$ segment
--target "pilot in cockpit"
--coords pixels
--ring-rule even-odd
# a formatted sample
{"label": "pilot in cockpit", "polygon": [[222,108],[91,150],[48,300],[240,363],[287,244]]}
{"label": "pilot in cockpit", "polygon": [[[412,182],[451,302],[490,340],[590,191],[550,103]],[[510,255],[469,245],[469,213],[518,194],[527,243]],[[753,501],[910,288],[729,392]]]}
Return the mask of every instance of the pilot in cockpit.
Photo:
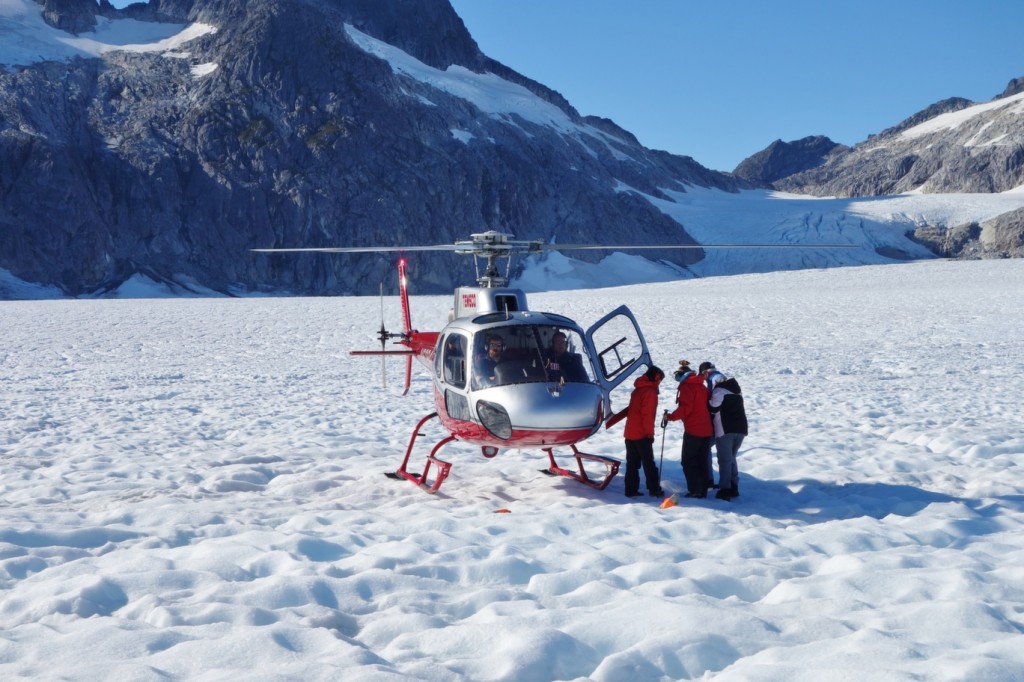
{"label": "pilot in cockpit", "polygon": [[493,334],[488,336],[484,354],[479,357],[476,362],[475,371],[476,383],[478,387],[493,386],[496,382],[495,369],[498,363],[501,362],[504,349],[504,343],[502,337],[496,334]]}

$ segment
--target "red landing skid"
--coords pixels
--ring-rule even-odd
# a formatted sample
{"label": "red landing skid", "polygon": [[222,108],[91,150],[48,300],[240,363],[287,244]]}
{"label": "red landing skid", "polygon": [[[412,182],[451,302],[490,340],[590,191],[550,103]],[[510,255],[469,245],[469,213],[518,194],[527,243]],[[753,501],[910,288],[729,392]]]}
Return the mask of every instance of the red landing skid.
{"label": "red landing skid", "polygon": [[[408,472],[407,467],[412,450],[420,431],[426,422],[438,416],[438,412],[432,412],[419,421],[411,436],[402,464],[396,472],[386,474],[390,477],[406,479],[423,488],[430,493],[435,493],[447,477],[451,467],[451,463],[435,458],[436,453],[445,445],[454,440],[454,436],[450,435],[438,442],[432,449],[426,459],[426,464],[420,476]],[[432,464],[437,465],[438,471],[433,484],[427,485],[427,477]]]}
{"label": "red landing skid", "polygon": [[[560,467],[556,464],[552,448],[542,448],[548,454],[550,462],[550,468],[542,471],[551,475],[559,475],[569,477],[597,490],[604,490],[619,471],[620,462],[613,458],[581,452],[573,443],[571,447],[577,463],[578,473]],[[584,468],[584,460],[601,463],[605,466],[605,475],[603,479],[597,480],[590,478]]]}
{"label": "red landing skid", "polygon": [[[597,490],[604,490],[618,472],[621,462],[612,458],[580,452],[575,445],[570,445],[577,463],[578,473],[556,465],[552,448],[542,448],[549,455],[550,467],[542,471],[550,475],[558,475],[568,477]],[[410,473],[407,468],[411,452],[423,426],[431,419],[439,415],[435,412],[426,416],[418,422],[412,434],[402,463],[398,470],[387,475],[392,478],[404,478],[431,493],[435,493],[447,477],[451,468],[451,463],[437,458],[436,453],[444,446],[457,438],[449,435],[434,445],[426,459],[424,469],[420,475]],[[594,480],[586,472],[583,463],[584,459],[605,465],[605,475],[602,479]],[[432,465],[437,465],[437,472],[433,484],[428,484],[428,475]],[[485,456],[493,458],[493,454],[489,455],[485,451]]]}

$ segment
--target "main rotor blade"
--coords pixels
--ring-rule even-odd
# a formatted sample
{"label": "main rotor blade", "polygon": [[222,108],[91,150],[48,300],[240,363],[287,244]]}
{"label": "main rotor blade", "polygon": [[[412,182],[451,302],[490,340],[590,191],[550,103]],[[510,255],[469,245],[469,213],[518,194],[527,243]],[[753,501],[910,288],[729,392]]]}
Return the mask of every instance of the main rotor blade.
{"label": "main rotor blade", "polygon": [[[832,243],[810,244],[625,244],[551,244],[539,242],[510,242],[500,246],[500,250],[508,252],[515,251],[536,252],[541,251],[604,250],[715,249],[782,249],[857,248],[856,244],[838,244]],[[366,253],[416,251],[446,251],[450,252],[472,250],[474,246],[463,243],[422,246],[339,247],[262,248],[251,249],[252,252],[267,253],[290,253],[307,252],[330,253]],[[488,248],[484,246],[479,251],[488,252]]]}
{"label": "main rotor blade", "polygon": [[415,246],[391,246],[369,247],[310,247],[288,248],[264,248],[250,249],[250,251],[264,253],[309,252],[332,253],[366,253],[408,251],[454,251],[463,247],[453,244],[445,245]]}
{"label": "main rotor blade", "polygon": [[856,248],[858,245],[848,244],[692,244],[630,245],[626,244],[612,245],[559,244],[544,244],[538,247],[543,250],[645,250],[668,249],[786,249],[801,248],[805,249],[812,248]]}

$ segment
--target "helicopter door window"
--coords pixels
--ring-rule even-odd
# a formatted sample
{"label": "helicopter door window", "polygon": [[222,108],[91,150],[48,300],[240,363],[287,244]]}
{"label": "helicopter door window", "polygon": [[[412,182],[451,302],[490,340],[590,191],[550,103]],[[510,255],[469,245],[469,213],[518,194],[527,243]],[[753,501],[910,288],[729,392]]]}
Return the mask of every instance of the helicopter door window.
{"label": "helicopter door window", "polygon": [[452,333],[446,338],[443,351],[443,381],[456,388],[465,388],[466,382],[466,340],[462,335]]}
{"label": "helicopter door window", "polygon": [[588,345],[596,354],[595,369],[600,372],[599,381],[604,385],[616,386],[623,381],[641,365],[650,361],[646,343],[632,314],[625,306],[620,306],[593,325],[587,332]]}

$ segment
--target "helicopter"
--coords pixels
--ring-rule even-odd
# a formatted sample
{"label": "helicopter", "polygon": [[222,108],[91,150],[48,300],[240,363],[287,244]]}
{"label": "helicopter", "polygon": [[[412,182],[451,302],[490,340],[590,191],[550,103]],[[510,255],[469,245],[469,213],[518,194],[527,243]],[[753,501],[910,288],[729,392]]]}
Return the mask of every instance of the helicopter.
{"label": "helicopter", "polygon": [[[405,257],[398,259],[399,292],[402,312],[402,331],[390,332],[382,323],[378,334],[381,350],[353,350],[350,354],[406,357],[404,396],[410,388],[413,359],[420,361],[432,378],[434,409],[415,424],[399,468],[387,476],[410,481],[430,493],[436,493],[450,473],[452,464],[438,457],[439,450],[456,440],[477,446],[485,458],[494,458],[506,449],[539,449],[548,455],[547,475],[568,477],[597,490],[604,490],[619,471],[620,460],[582,451],[577,445],[594,434],[612,414],[611,392],[642,367],[652,365],[648,345],[633,313],[622,304],[585,329],[563,314],[530,310],[524,290],[509,287],[507,274],[513,253],[535,254],[547,250],[630,249],[781,248],[777,245],[608,245],[550,244],[537,240],[514,240],[511,234],[490,229],[455,243],[421,246],[273,248],[252,250],[263,253],[311,252],[347,253],[445,251],[485,260],[482,275],[477,267],[477,286],[456,287],[448,322],[440,331],[419,331],[412,328]],[[421,471],[409,471],[410,459],[424,426],[436,418],[449,434],[432,445]],[[569,448],[576,467],[562,467],[554,455],[555,448]],[[497,267],[499,258],[509,259],[505,276]],[[388,341],[402,348],[388,350]]]}

